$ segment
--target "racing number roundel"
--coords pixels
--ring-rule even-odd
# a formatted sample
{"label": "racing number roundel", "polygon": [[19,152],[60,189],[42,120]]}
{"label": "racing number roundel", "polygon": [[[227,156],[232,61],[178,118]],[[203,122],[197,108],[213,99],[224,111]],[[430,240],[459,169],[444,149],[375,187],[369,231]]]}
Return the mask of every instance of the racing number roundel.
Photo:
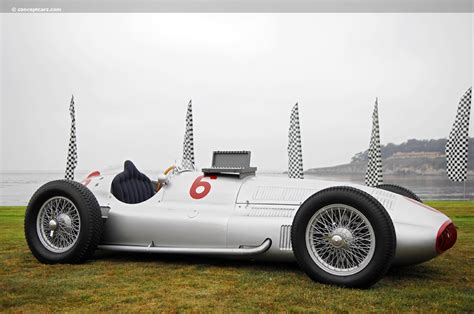
{"label": "racing number roundel", "polygon": [[[194,199],[201,199],[207,196],[211,189],[211,185],[208,181],[201,180],[206,176],[202,175],[196,178],[191,187],[189,192],[191,197]],[[215,176],[210,176],[210,179],[217,179],[217,177]]]}

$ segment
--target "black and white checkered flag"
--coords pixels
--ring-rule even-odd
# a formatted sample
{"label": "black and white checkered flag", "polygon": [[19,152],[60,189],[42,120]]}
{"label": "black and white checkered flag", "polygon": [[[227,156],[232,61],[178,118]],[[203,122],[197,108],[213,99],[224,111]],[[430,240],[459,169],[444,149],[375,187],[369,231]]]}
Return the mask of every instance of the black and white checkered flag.
{"label": "black and white checkered flag", "polygon": [[303,171],[302,148],[301,145],[301,139],[298,106],[297,102],[292,109],[290,119],[290,123],[288,141],[288,174],[289,178],[297,178],[302,179],[304,178]]}
{"label": "black and white checkered flag", "polygon": [[77,163],[77,145],[76,136],[75,115],[74,100],[74,96],[72,96],[69,109],[71,118],[71,122],[70,139],[68,148],[67,165],[66,164],[65,179],[68,180],[74,180],[74,173]]}
{"label": "black and white checkered flag", "polygon": [[461,182],[467,180],[467,165],[468,157],[469,135],[469,126],[472,91],[472,86],[466,92],[461,99],[458,107],[455,122],[447,140],[446,148],[447,170],[447,174],[450,179],[455,182]]}
{"label": "black and white checkered flag", "polygon": [[186,127],[183,146],[183,163],[190,163],[193,165],[195,164],[194,159],[194,151],[193,130],[193,126],[192,105],[192,101],[190,100],[188,104],[186,116]]}
{"label": "black and white checkered flag", "polygon": [[382,162],[381,154],[380,137],[379,131],[378,108],[378,100],[376,99],[373,113],[372,118],[372,130],[371,135],[370,146],[368,152],[368,164],[365,182],[367,186],[376,186],[383,183]]}

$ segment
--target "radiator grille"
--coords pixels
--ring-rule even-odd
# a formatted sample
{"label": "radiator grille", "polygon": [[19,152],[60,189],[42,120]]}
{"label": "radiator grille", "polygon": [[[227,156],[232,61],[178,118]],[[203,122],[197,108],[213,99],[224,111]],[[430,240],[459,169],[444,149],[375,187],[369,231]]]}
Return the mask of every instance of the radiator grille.
{"label": "radiator grille", "polygon": [[280,250],[292,250],[291,237],[291,225],[282,225],[280,231],[280,241],[279,246]]}

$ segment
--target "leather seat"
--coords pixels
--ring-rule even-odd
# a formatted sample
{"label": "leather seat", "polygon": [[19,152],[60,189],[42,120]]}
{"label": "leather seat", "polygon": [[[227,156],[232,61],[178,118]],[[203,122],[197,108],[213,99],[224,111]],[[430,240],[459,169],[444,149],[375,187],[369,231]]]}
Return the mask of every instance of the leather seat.
{"label": "leather seat", "polygon": [[125,203],[134,204],[142,202],[152,197],[155,193],[153,185],[150,179],[145,175],[139,171],[131,161],[127,160],[124,164],[124,171],[118,174],[112,181],[111,190],[112,194],[119,200]]}

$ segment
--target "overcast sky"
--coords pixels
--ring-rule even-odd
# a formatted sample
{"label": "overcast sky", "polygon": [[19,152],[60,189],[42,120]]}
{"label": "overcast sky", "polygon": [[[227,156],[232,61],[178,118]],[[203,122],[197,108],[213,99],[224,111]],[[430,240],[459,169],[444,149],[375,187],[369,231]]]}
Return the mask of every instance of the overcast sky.
{"label": "overcast sky", "polygon": [[69,132],[69,102],[72,92],[76,100],[79,170],[93,170],[122,164],[125,159],[131,159],[142,169],[163,169],[181,156],[187,101],[193,100],[196,159],[198,167],[210,166],[212,150],[252,150],[252,164],[263,170],[287,170],[286,144],[290,111],[295,102],[299,102],[304,168],[335,165],[348,162],[353,154],[368,148],[374,98],[379,96],[379,114],[382,143],[399,143],[411,138],[425,139],[446,137],[454,119],[459,98],[473,82],[473,14],[426,14],[40,14],[1,14],[1,171],[64,170]]}

